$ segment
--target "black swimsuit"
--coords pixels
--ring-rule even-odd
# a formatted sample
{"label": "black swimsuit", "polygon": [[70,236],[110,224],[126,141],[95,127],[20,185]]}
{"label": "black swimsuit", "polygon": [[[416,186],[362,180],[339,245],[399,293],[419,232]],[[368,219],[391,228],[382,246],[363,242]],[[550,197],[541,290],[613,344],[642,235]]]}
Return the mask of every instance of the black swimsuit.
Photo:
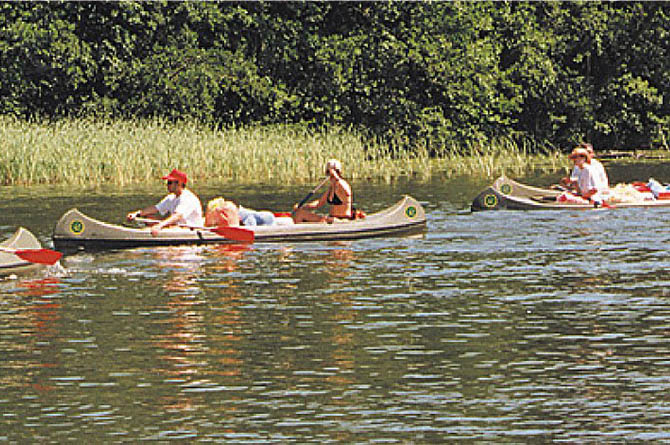
{"label": "black swimsuit", "polygon": [[343,201],[338,197],[336,193],[333,193],[333,197],[332,200],[329,196],[327,199],[327,203],[331,205],[339,205],[343,204]]}
{"label": "black swimsuit", "polygon": [[[335,192],[333,192],[333,197],[332,199],[328,197],[327,199],[327,203],[331,205],[340,205],[345,203],[339,198]],[[347,217],[339,217],[337,218],[348,219],[355,219],[355,210],[352,206],[352,211],[351,216]]]}

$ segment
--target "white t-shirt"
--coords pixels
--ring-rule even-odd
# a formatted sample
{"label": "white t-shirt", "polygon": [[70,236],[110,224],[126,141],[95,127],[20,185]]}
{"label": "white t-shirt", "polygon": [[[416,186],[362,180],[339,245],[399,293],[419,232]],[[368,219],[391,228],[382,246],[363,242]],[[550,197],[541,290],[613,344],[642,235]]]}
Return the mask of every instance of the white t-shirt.
{"label": "white t-shirt", "polygon": [[580,176],[581,170],[577,165],[574,165],[573,169],[570,176],[570,180],[574,181],[578,181]]}
{"label": "white t-shirt", "polygon": [[[593,172],[594,178],[596,184],[595,188],[600,192],[605,192],[609,190],[609,181],[604,167],[602,163],[596,159],[591,159],[590,164],[583,164],[586,165],[590,165]],[[576,164],[571,173],[570,179],[578,182],[582,171]]]}
{"label": "white t-shirt", "polygon": [[602,163],[596,159],[591,159],[591,166],[593,169],[597,184],[597,189],[602,192],[603,192],[609,189],[609,181],[604,167]]}
{"label": "white t-shirt", "polygon": [[599,182],[597,168],[590,164],[584,163],[580,173],[579,178],[577,183],[580,191],[582,194],[593,189],[597,190],[595,194],[590,197],[593,201],[603,201],[603,192],[607,191],[599,188]]}
{"label": "white t-shirt", "polygon": [[155,206],[162,216],[168,213],[171,215],[177,213],[181,214],[181,218],[177,223],[195,226],[203,226],[202,207],[201,203],[198,197],[188,189],[184,189],[178,198],[175,194],[169,194]]}

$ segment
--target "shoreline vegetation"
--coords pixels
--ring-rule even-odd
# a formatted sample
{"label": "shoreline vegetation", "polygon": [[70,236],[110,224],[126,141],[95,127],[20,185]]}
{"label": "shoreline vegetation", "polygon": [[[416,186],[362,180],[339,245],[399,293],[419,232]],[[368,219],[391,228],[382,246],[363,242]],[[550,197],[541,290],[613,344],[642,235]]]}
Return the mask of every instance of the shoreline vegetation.
{"label": "shoreline vegetation", "polygon": [[[2,2],[0,18],[0,114],[32,119],[100,118],[136,120],[160,117],[170,121],[196,121],[217,128],[239,128],[237,136],[253,138],[270,154],[275,148],[263,144],[249,128],[304,123],[333,132],[335,127],[355,128],[383,143],[409,151],[425,149],[448,160],[436,165],[449,167],[451,145],[464,154],[495,151],[477,145],[509,146],[503,136],[540,154],[544,145],[566,150],[583,140],[600,150],[669,149],[670,113],[668,94],[670,66],[668,30],[670,8],[663,2],[211,2],[60,2]],[[291,134],[271,127],[264,135],[271,139]],[[299,143],[315,138],[327,145],[332,138],[299,137]],[[470,147],[463,141],[483,141]],[[472,163],[488,161],[476,156]],[[180,147],[195,150],[188,142]]]}
{"label": "shoreline vegetation", "polygon": [[139,184],[159,177],[174,168],[183,169],[195,182],[274,183],[310,183],[321,177],[324,163],[329,158],[341,159],[347,178],[391,182],[404,176],[427,181],[435,177],[449,178],[462,175],[493,177],[502,174],[521,174],[536,171],[552,172],[568,166],[568,158],[557,149],[549,149],[537,155],[529,146],[505,139],[489,144],[469,144],[464,147],[449,147],[432,156],[425,150],[392,150],[387,145],[371,142],[355,132],[339,127],[332,127],[325,131],[313,131],[304,126],[286,125],[216,129],[191,122],[172,123],[161,119],[135,121],[82,119],[66,119],[53,122],[28,122],[8,116],[0,116],[0,135],[4,148],[0,153],[0,176],[3,185],[69,184],[74,185],[98,185],[104,183],[123,185]]}

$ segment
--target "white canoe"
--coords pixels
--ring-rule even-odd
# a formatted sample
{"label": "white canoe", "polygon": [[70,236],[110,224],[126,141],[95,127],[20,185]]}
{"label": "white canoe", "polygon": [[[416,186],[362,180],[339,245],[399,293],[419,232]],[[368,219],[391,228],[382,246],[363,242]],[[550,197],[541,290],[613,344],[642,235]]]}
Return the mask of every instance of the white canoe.
{"label": "white canoe", "polygon": [[[176,227],[162,230],[157,236],[152,236],[149,228],[134,228],[102,222],[85,215],[76,209],[71,209],[64,214],[56,224],[53,234],[54,245],[57,250],[69,253],[82,250],[101,250],[170,245],[235,243],[236,241],[221,236],[211,231]],[[351,221],[339,221],[333,224],[321,223],[306,223],[286,225],[258,226],[244,227],[254,232],[255,242],[289,242],[349,240],[374,237],[404,235],[419,233],[425,230],[426,222],[425,212],[420,203],[411,197],[405,196],[396,204],[381,211],[368,215],[364,218]]]}
{"label": "white canoe", "polygon": [[[0,276],[3,276],[28,272],[42,267],[44,265],[29,262],[9,252],[0,251]],[[42,247],[39,241],[31,232],[21,226],[10,238],[0,243],[0,246],[12,249],[39,249]]]}
{"label": "white canoe", "polygon": [[[481,192],[473,201],[471,211],[496,210],[506,209],[511,210],[590,210],[601,208],[590,204],[569,203],[557,202],[556,197],[562,193],[561,191],[530,186],[515,181],[502,175],[490,186]],[[628,203],[618,203],[606,206],[610,208],[619,208],[640,207],[644,208],[665,207],[670,207],[670,199],[660,200],[643,201]]]}

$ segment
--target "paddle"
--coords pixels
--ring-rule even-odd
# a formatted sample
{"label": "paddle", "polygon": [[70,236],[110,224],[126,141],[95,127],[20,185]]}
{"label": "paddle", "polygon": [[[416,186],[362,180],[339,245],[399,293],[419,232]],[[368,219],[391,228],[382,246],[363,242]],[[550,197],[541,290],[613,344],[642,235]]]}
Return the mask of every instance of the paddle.
{"label": "paddle", "polygon": [[180,227],[186,227],[195,230],[207,230],[215,233],[228,239],[246,243],[253,243],[255,238],[255,233],[251,230],[238,227],[223,226],[211,227],[202,227],[183,225],[179,224]]}
{"label": "paddle", "polygon": [[556,202],[556,197],[554,196],[539,195],[537,196],[531,196],[530,198],[535,201],[540,202]]}
{"label": "paddle", "polygon": [[295,211],[296,211],[302,207],[329,179],[327,175],[297,206],[296,209],[291,212],[291,214],[295,214]]}
{"label": "paddle", "polygon": [[[195,226],[184,224],[177,224],[179,227],[188,228],[192,230],[205,230],[216,233],[225,238],[236,241],[248,243],[254,243],[255,235],[252,230],[246,229],[240,227],[220,226],[213,227]],[[133,220],[150,225],[159,223],[161,221],[148,218],[137,217]]]}
{"label": "paddle", "polygon": [[0,251],[1,251],[13,254],[26,261],[35,263],[51,265],[57,262],[62,257],[62,253],[54,250],[42,248],[38,249],[19,249],[4,247],[0,247]]}
{"label": "paddle", "polygon": [[[598,208],[596,207],[602,206],[603,208],[612,209],[616,208],[616,206],[614,205],[609,204],[603,200],[603,201],[599,203],[595,202],[593,203],[594,207]],[[568,192],[572,192],[570,190],[563,186],[558,184],[555,184],[550,187],[552,188]],[[545,198],[547,197],[542,197]]]}

